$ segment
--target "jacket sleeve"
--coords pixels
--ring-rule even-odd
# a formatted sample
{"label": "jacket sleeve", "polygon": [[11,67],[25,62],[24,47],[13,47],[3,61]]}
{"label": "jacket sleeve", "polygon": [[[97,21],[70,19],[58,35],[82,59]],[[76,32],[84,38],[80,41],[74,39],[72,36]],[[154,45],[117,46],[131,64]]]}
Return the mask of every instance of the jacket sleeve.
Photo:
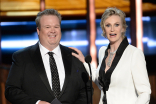
{"label": "jacket sleeve", "polygon": [[91,99],[92,95],[91,94],[91,90],[93,93],[93,88],[91,87],[91,83],[92,83],[89,79],[88,73],[86,71],[82,63],[82,68],[83,70],[81,75],[82,81],[80,82],[82,82],[80,91],[79,92],[79,96],[77,100],[76,100],[74,104],[90,104],[91,103]]}
{"label": "jacket sleeve", "polygon": [[20,55],[14,53],[13,56],[12,60],[13,58],[13,60],[11,68],[9,72],[9,73],[6,84],[5,89],[5,96],[7,100],[14,104],[35,104],[38,100],[39,99],[32,98],[27,95],[22,88],[23,77],[24,73],[24,60],[23,62],[24,58],[23,60],[21,56],[20,58]]}
{"label": "jacket sleeve", "polygon": [[147,69],[146,68],[146,64],[143,52],[139,49],[136,49],[133,54],[131,62],[132,65],[131,66],[132,75],[134,83],[134,85],[136,89],[137,95],[138,93],[138,98],[135,104],[148,104],[150,100],[150,96],[151,92],[150,85],[148,77]]}
{"label": "jacket sleeve", "polygon": [[[99,84],[98,78],[99,76],[99,71],[103,60],[105,51],[107,47],[104,46],[100,48],[98,57],[99,61],[98,67],[96,69],[91,63],[90,66],[91,66],[92,78],[93,82],[98,86],[100,90],[102,89],[100,85]],[[88,65],[85,61],[83,64],[86,70],[90,77],[90,70]]]}

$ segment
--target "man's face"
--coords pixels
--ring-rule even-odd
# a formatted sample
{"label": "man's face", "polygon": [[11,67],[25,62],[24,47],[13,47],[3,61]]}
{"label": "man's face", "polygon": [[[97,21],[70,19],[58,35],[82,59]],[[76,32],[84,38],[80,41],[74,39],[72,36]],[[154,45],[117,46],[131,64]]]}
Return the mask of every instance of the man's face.
{"label": "man's face", "polygon": [[40,19],[40,28],[41,29],[37,28],[37,31],[39,38],[41,44],[50,51],[51,51],[59,45],[61,37],[61,28],[60,24],[59,19],[57,16],[53,15],[43,15]]}

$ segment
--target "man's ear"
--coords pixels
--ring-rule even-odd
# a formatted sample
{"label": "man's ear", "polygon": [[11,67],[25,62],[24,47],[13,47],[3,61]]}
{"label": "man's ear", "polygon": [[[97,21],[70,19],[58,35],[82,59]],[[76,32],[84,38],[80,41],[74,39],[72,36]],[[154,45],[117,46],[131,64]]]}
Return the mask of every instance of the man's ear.
{"label": "man's ear", "polygon": [[36,30],[37,29],[38,36],[40,31],[39,29],[37,26]]}

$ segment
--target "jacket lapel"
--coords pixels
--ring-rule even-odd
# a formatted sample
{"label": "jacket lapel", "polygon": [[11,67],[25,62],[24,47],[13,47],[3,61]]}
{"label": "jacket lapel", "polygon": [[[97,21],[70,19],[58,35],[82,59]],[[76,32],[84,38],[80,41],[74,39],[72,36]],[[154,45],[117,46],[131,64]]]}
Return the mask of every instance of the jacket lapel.
{"label": "jacket lapel", "polygon": [[38,74],[45,85],[48,91],[53,95],[53,93],[49,84],[47,76],[45,70],[42,59],[39,47],[39,44],[37,43],[31,48],[30,52],[33,62],[34,65]]}
{"label": "jacket lapel", "polygon": [[110,83],[111,83],[111,76],[117,65],[124,51],[129,44],[127,38],[126,36],[120,44],[118,48],[115,56],[113,62],[112,60],[112,65],[111,66],[107,71],[105,74],[105,70],[106,64],[105,66],[105,61],[108,55],[108,49],[110,49],[110,43],[108,46],[105,52],[105,54],[104,58],[102,62],[102,64],[100,68],[99,75],[99,79],[101,83],[105,86],[104,89],[105,87],[104,91],[108,91]]}
{"label": "jacket lapel", "polygon": [[72,59],[71,50],[68,48],[64,46],[60,45],[61,52],[62,56],[63,64],[64,62],[65,75],[65,79],[63,87],[60,95],[58,99],[60,98],[64,91],[65,90],[70,78],[71,72],[72,63]]}

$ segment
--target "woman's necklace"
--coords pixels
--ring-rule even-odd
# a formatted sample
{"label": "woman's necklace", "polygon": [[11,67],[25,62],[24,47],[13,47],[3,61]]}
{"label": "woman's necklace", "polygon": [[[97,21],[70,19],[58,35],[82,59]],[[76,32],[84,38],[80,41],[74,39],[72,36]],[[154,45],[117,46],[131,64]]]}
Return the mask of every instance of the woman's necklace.
{"label": "woman's necklace", "polygon": [[114,54],[115,54],[117,50],[116,50],[113,52],[110,51],[110,54],[107,64],[110,68],[111,65],[111,62]]}

